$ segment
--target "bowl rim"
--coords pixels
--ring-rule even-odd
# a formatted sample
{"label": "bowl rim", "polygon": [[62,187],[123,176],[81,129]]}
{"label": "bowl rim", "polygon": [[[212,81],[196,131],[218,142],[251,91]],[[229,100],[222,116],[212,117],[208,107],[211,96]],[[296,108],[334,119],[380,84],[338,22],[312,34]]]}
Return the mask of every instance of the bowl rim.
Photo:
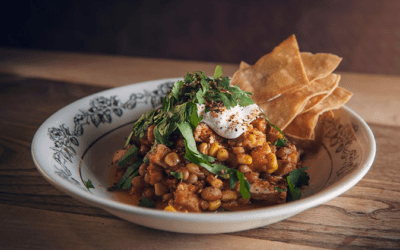
{"label": "bowl rim", "polygon": [[33,137],[31,145],[31,153],[34,164],[39,173],[51,184],[60,190],[69,195],[82,201],[109,211],[109,209],[141,216],[157,218],[167,218],[178,221],[189,221],[206,223],[231,222],[240,222],[244,221],[266,219],[293,214],[293,215],[305,210],[322,204],[342,194],[348,190],[361,180],[367,173],[373,164],[376,154],[376,141],[373,132],[366,122],[355,112],[346,106],[341,107],[347,112],[351,114],[362,126],[368,141],[370,142],[366,147],[365,160],[352,175],[351,178],[347,176],[332,185],[309,196],[298,200],[289,202],[282,204],[242,211],[236,211],[213,213],[175,213],[125,204],[121,202],[102,197],[99,197],[92,193],[88,192],[77,186],[61,178],[57,180],[48,175],[42,166],[38,157],[40,150],[38,143],[40,138],[48,127],[47,124],[54,119],[54,117],[64,112],[73,106],[83,101],[104,93],[118,91],[143,85],[165,81],[175,81],[183,78],[165,78],[112,88],[95,93],[75,101],[67,105],[54,113],[41,124]]}

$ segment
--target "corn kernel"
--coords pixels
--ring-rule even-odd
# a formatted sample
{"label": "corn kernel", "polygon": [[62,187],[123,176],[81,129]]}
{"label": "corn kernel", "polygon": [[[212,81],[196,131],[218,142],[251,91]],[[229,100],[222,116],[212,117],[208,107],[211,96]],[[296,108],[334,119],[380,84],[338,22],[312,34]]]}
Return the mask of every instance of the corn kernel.
{"label": "corn kernel", "polygon": [[229,154],[227,150],[226,149],[220,148],[217,152],[217,159],[220,161],[225,161],[229,158]]}
{"label": "corn kernel", "polygon": [[166,164],[170,166],[171,167],[173,167],[177,165],[180,161],[180,159],[178,155],[176,154],[178,153],[173,152],[171,153],[170,153],[166,155],[164,161],[165,159]]}
{"label": "corn kernel", "polygon": [[209,150],[209,155],[213,157],[215,157],[217,153],[221,146],[218,143],[214,142],[216,143],[212,143]]}
{"label": "corn kernel", "polygon": [[173,206],[169,205],[163,209],[165,210],[163,211],[167,211],[176,212],[176,210]]}
{"label": "corn kernel", "polygon": [[232,147],[232,149],[233,153],[237,155],[237,154],[244,153],[245,153],[245,151],[243,147]]}
{"label": "corn kernel", "polygon": [[267,169],[267,173],[272,173],[278,169],[278,164],[277,160],[276,155],[272,153],[268,153],[266,156],[267,160],[268,158]]}
{"label": "corn kernel", "polygon": [[196,174],[200,172],[200,169],[198,165],[193,163],[190,163],[186,165],[186,167],[189,172],[189,173]]}
{"label": "corn kernel", "polygon": [[198,151],[203,154],[206,154],[206,156],[209,152],[209,145],[206,143],[201,143],[198,147]]}
{"label": "corn kernel", "polygon": [[236,200],[238,197],[238,195],[236,191],[230,190],[226,190],[222,191],[222,193],[221,201],[223,201],[223,202]]}
{"label": "corn kernel", "polygon": [[256,145],[257,143],[256,136],[254,134],[250,133],[248,136],[248,140],[250,141],[252,145]]}
{"label": "corn kernel", "polygon": [[209,175],[206,179],[209,184],[213,187],[216,188],[220,188],[218,189],[222,188],[223,184],[223,181],[219,179],[214,177],[213,175]]}
{"label": "corn kernel", "polygon": [[238,154],[237,156],[237,160],[239,164],[243,164],[250,165],[252,162],[252,157],[250,155],[246,154]]}
{"label": "corn kernel", "polygon": [[209,209],[210,211],[214,211],[220,207],[221,205],[221,200],[215,200],[217,201],[213,201],[209,202]]}
{"label": "corn kernel", "polygon": [[269,153],[271,152],[271,149],[268,143],[264,143],[263,146],[268,154]]}

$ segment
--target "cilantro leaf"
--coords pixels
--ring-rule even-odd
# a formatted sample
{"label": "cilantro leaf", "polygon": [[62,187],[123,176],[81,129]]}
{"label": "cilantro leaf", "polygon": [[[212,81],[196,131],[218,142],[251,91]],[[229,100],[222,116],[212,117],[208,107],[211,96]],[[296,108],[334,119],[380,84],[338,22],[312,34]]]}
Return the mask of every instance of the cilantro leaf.
{"label": "cilantro leaf", "polygon": [[188,116],[190,124],[194,130],[201,121],[202,119],[202,117],[198,115],[198,111],[196,103],[188,102],[186,108],[187,114],[187,118]]}
{"label": "cilantro leaf", "polygon": [[227,95],[230,95],[225,93],[219,92],[216,93],[218,99],[222,101],[224,105],[228,110],[234,106],[237,106],[235,105],[237,104],[233,105],[233,104],[230,99],[229,99]]}
{"label": "cilantro leaf", "polygon": [[216,79],[222,77],[223,73],[221,65],[217,65],[214,72],[213,78]]}
{"label": "cilantro leaf", "polygon": [[131,132],[127,139],[124,147],[128,147],[126,146],[129,145],[132,137],[134,133],[132,130]]}
{"label": "cilantro leaf", "polygon": [[178,81],[176,82],[175,82],[171,90],[171,93],[174,98],[178,101],[179,99],[180,94],[181,96],[181,87],[183,86],[183,82],[182,81]]}
{"label": "cilantro leaf", "polygon": [[[214,162],[216,158],[207,155],[201,154],[197,149],[195,140],[194,140],[192,128],[188,122],[184,122],[182,123],[177,125],[181,133],[185,140],[185,145],[186,151],[185,156],[186,158],[186,154],[193,154],[194,157],[199,159],[199,163],[202,163],[209,164],[209,162]],[[192,162],[196,164],[198,164],[196,162]],[[191,157],[193,156],[188,156]]]}
{"label": "cilantro leaf", "polygon": [[85,186],[88,190],[92,188],[92,189],[96,188],[94,187],[91,180],[89,179],[85,182],[84,183]]}
{"label": "cilantro leaf", "polygon": [[185,83],[189,83],[195,80],[194,75],[193,73],[187,72],[187,73],[184,77],[184,81]]}
{"label": "cilantro leaf", "polygon": [[175,123],[168,123],[168,119],[166,118],[164,118],[161,122],[156,125],[154,129],[154,135],[156,142],[156,143],[161,144],[165,144],[163,145],[169,146],[173,145],[173,142],[169,141],[169,136],[174,132],[176,128]]}
{"label": "cilantro leaf", "polygon": [[135,145],[131,145],[131,146],[125,153],[121,158],[118,163],[118,166],[126,166],[128,162],[129,162],[135,157],[136,157],[139,151],[139,150]]}
{"label": "cilantro leaf", "polygon": [[239,180],[240,187],[239,188],[241,194],[244,199],[250,199],[250,185],[248,181],[245,178],[243,173],[235,169],[230,169],[227,171],[229,174],[229,180],[230,188],[234,188]]}
{"label": "cilantro leaf", "polygon": [[138,175],[138,170],[140,166],[143,162],[143,160],[139,160],[137,161],[127,168],[124,174],[120,180],[107,190],[112,191],[113,191],[121,189],[130,189],[132,185],[131,183],[132,179]]}
{"label": "cilantro leaf", "polygon": [[274,145],[279,146],[286,146],[287,141],[285,137],[283,132],[275,125],[271,123],[267,116],[266,117],[265,113],[262,113],[265,119],[268,123],[272,127],[278,131],[282,136],[283,137],[274,142]]}
{"label": "cilantro leaf", "polygon": [[171,116],[170,122],[175,123],[180,123],[186,120],[187,116],[187,111],[186,113],[187,105],[189,103],[183,103],[185,104],[176,105],[172,110],[170,113],[170,118]]}
{"label": "cilantro leaf", "polygon": [[202,105],[200,104],[205,104],[206,101],[203,96],[204,94],[203,90],[201,89],[199,89],[196,93],[196,98],[199,104]]}
{"label": "cilantro leaf", "polygon": [[155,208],[156,205],[155,201],[152,200],[145,197],[144,197],[142,198],[141,199],[139,205],[139,206],[144,207],[151,208]]}
{"label": "cilantro leaf", "polygon": [[277,190],[279,192],[286,192],[289,190],[282,188],[278,187],[274,187],[274,190]]}
{"label": "cilantro leaf", "polygon": [[180,180],[183,180],[183,173],[181,172],[170,172],[171,175]]}
{"label": "cilantro leaf", "polygon": [[244,173],[240,172],[241,171],[236,171],[236,174],[239,180],[240,184],[240,192],[243,198],[246,199],[250,199],[250,185],[247,181],[244,176]]}
{"label": "cilantro leaf", "polygon": [[252,93],[241,90],[237,84],[236,86],[227,88],[231,94],[232,93],[235,98],[239,100],[239,102],[238,100],[240,106],[245,106],[249,105],[254,104],[254,102],[250,96]]}
{"label": "cilantro leaf", "polygon": [[201,87],[202,85],[203,94],[205,94],[210,88],[210,84],[207,80],[203,79],[200,81]]}
{"label": "cilantro leaf", "polygon": [[284,138],[280,138],[278,139],[274,142],[275,147],[276,146],[286,147],[284,146],[286,146],[287,140]]}
{"label": "cilantro leaf", "polygon": [[222,87],[223,88],[229,90],[230,84],[230,79],[227,77],[223,77],[221,83],[220,83]]}
{"label": "cilantro leaf", "polygon": [[133,130],[133,135],[137,136],[141,139],[144,135],[149,126],[153,124],[154,117],[156,113],[157,112],[153,109],[151,109],[151,110],[141,116],[135,123],[132,132]]}
{"label": "cilantro leaf", "polygon": [[309,184],[309,175],[304,171],[308,168],[307,167],[303,167],[305,168],[296,169],[290,172],[288,176],[287,175],[287,180],[289,191],[289,195],[291,200],[296,200],[300,198],[301,194],[301,187]]}

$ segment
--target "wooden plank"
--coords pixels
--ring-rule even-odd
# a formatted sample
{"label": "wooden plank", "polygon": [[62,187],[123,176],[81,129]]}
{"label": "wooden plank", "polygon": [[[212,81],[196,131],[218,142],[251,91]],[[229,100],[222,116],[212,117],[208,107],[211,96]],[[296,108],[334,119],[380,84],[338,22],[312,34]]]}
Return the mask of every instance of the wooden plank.
{"label": "wooden plank", "polygon": [[282,242],[223,234],[209,235],[180,234],[178,233],[164,232],[144,227],[131,223],[113,218],[108,218],[93,216],[88,216],[72,214],[6,205],[0,205],[0,221],[2,221],[2,227],[0,227],[1,243],[2,248],[13,249],[167,249],[211,249],[263,249],[267,246],[272,249],[322,249],[311,247],[284,243]]}

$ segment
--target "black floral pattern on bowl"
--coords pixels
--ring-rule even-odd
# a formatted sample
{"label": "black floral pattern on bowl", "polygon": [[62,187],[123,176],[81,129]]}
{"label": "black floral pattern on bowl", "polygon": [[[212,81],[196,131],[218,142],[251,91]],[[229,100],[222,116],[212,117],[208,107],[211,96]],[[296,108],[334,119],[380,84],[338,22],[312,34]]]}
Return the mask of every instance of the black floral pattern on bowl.
{"label": "black floral pattern on bowl", "polygon": [[91,100],[87,109],[79,109],[79,112],[73,117],[74,127],[72,130],[63,124],[58,127],[54,127],[48,128],[48,135],[55,145],[51,149],[53,152],[53,158],[56,163],[54,166],[56,174],[66,180],[77,185],[84,184],[72,177],[72,173],[67,166],[68,162],[73,163],[76,152],[75,148],[80,146],[79,137],[83,135],[86,127],[92,125],[98,128],[101,124],[112,123],[114,116],[119,117],[123,116],[125,110],[134,110],[139,102],[150,105],[154,108],[161,104],[161,100],[171,88],[173,86],[174,82],[167,81],[157,86],[157,90],[151,91],[145,90],[141,93],[132,93],[127,101],[123,102],[116,96],[105,97],[103,96],[97,97]]}

